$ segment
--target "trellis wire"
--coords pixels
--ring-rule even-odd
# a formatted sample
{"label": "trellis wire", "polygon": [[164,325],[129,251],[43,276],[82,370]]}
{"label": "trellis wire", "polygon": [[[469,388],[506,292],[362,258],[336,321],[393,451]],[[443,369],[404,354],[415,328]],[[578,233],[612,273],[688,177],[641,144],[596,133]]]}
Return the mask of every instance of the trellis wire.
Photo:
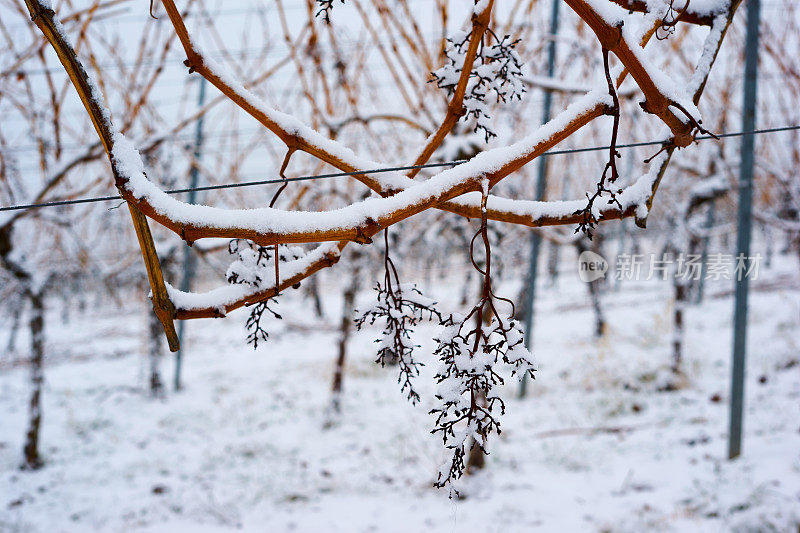
{"label": "trellis wire", "polygon": [[[419,165],[399,166],[348,172],[339,172],[314,175],[251,181],[166,190],[166,194],[178,194],[196,191],[204,191],[228,189],[292,182],[296,182],[347,176],[361,175],[450,166],[456,166],[467,162],[469,160],[456,160],[452,161],[430,163]],[[0,207],[0,212],[23,210],[120,200],[124,199],[118,195],[56,201]],[[717,134],[716,138],[723,138],[734,137],[800,130],[800,125],[763,129],[746,132],[734,132]],[[549,155],[559,155],[608,150],[609,146],[592,147],[554,150],[543,153]],[[664,145],[665,141],[649,141],[617,145],[617,149]],[[715,138],[709,135],[695,137],[696,141]]]}

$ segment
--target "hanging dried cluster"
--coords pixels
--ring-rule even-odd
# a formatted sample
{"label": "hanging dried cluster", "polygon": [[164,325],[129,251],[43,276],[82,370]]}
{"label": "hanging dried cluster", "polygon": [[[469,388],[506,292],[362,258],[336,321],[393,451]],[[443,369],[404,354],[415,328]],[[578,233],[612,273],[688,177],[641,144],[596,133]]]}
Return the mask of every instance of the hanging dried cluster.
{"label": "hanging dried cluster", "polygon": [[[281,245],[270,247],[260,246],[248,240],[236,239],[229,242],[228,250],[231,255],[237,256],[237,260],[230,265],[225,276],[229,284],[243,284],[256,288],[261,288],[270,273],[275,260],[273,258],[277,247],[278,261],[284,263],[300,259],[305,255],[301,247]],[[268,333],[262,326],[262,319],[267,312],[275,318],[282,319],[281,315],[269,307],[269,303],[276,303],[277,294],[271,298],[261,301],[252,306],[250,313],[245,326],[248,333],[246,340],[256,350],[259,341],[267,341]],[[298,284],[293,288],[299,288]]]}
{"label": "hanging dried cluster", "polygon": [[436,302],[426,297],[412,284],[401,284],[397,271],[390,257],[388,231],[384,233],[385,239],[384,265],[385,269],[383,286],[378,282],[375,288],[377,292],[377,302],[356,319],[356,325],[359,330],[366,325],[373,325],[377,320],[383,323],[382,337],[376,340],[379,345],[376,362],[383,366],[387,364],[396,364],[399,369],[398,382],[401,386],[401,392],[406,392],[409,400],[414,404],[420,399],[419,394],[414,390],[412,380],[419,375],[419,367],[424,364],[414,359],[413,351],[418,346],[412,343],[411,337],[415,326],[424,320],[443,319],[441,313],[435,308]]}
{"label": "hanging dried cluster", "polygon": [[[515,313],[511,300],[496,296],[492,288],[492,256],[486,206],[489,185],[485,182],[481,205],[481,224],[470,243],[470,257],[473,266],[483,278],[481,298],[468,314],[442,313],[436,306],[436,302],[426,297],[412,284],[401,284],[397,271],[390,257],[388,233],[385,231],[384,284],[377,283],[377,302],[356,320],[358,328],[381,321],[383,325],[382,334],[375,342],[379,344],[376,362],[383,366],[388,363],[397,364],[399,368],[398,381],[413,405],[421,399],[411,384],[423,363],[412,357],[416,346],[412,340],[413,327],[422,321],[437,319],[442,330],[436,337],[437,347],[433,353],[440,363],[434,378],[438,385],[436,394],[437,404],[430,412],[435,418],[433,433],[440,435],[446,448],[452,450],[453,456],[447,468],[439,474],[436,486],[443,487],[459,479],[465,471],[465,459],[473,443],[486,453],[486,442],[491,433],[500,433],[499,415],[505,412],[505,404],[494,387],[505,383],[497,364],[501,362],[511,368],[511,375],[532,377],[535,369],[532,356],[523,344],[523,333],[518,323],[511,318]],[[475,255],[475,243],[479,238],[483,245],[484,265],[480,265]],[[498,309],[500,302],[509,309],[505,316]]]}
{"label": "hanging dried cluster", "polygon": [[[513,320],[514,306],[510,300],[496,296],[492,289],[491,250],[486,213],[488,183],[483,191],[481,226],[470,242],[470,255],[473,266],[483,277],[483,287],[480,300],[466,316],[451,315],[442,322],[443,330],[436,338],[438,345],[434,353],[440,358],[441,363],[435,377],[438,387],[436,396],[440,403],[430,412],[436,416],[434,433],[439,433],[445,446],[453,451],[453,457],[448,469],[440,473],[436,485],[441,488],[461,477],[465,468],[465,459],[472,441],[485,453],[487,439],[491,433],[500,433],[500,424],[497,417],[505,413],[505,404],[494,387],[504,383],[497,366],[500,361],[511,368],[511,374],[521,378],[526,375],[532,378],[535,370],[532,356],[523,344],[523,333],[518,323]],[[479,238],[483,241],[485,262],[483,267],[476,261],[474,250],[475,241]],[[508,313],[505,317],[496,306],[501,302],[508,306]]]}

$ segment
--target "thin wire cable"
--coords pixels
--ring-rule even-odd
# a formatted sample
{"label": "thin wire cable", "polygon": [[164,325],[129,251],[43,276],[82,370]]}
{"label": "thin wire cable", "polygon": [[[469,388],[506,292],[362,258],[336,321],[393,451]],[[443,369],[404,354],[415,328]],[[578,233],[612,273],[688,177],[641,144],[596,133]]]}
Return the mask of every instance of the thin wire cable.
{"label": "thin wire cable", "polygon": [[[371,174],[461,165],[469,160],[455,160],[453,161],[429,163],[421,165],[400,166],[349,172],[341,172],[304,176],[251,181],[186,188],[166,190],[166,194],[179,194],[194,191],[204,191],[228,189],[301,181],[367,174]],[[123,199],[120,195],[56,201],[0,207],[0,212],[42,208],[119,200]],[[756,130],[749,132],[734,132],[717,134],[716,138],[725,138],[800,130],[800,125],[780,127]],[[541,155],[561,155],[608,150],[610,146],[598,146],[592,147],[546,151]],[[666,141],[649,141],[616,145],[617,149],[664,145]],[[713,139],[712,135],[696,136],[695,141]]]}
{"label": "thin wire cable", "polygon": [[[454,161],[430,163],[422,165],[389,167],[385,168],[351,172],[341,172],[325,174],[263,180],[249,181],[237,183],[233,183],[167,190],[163,191],[168,194],[177,194],[195,191],[203,191],[227,189],[292,182],[347,176],[382,173],[407,170],[453,166],[466,162],[468,160],[458,160]],[[120,195],[47,202],[35,204],[30,204],[0,207],[0,212],[49,207],[119,200],[124,200]]]}

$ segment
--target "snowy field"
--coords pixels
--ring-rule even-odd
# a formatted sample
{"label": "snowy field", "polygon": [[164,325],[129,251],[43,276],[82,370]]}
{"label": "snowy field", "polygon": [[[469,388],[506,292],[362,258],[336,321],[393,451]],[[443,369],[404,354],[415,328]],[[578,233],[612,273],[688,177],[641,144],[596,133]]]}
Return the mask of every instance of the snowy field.
{"label": "snowy field", "polygon": [[[430,486],[446,453],[431,434],[432,364],[427,365],[418,381],[423,403],[413,408],[399,391],[394,370],[373,364],[375,331],[358,332],[351,338],[341,416],[327,430],[330,383],[338,338],[340,291],[333,285],[324,290],[327,318],[316,320],[308,301],[292,295],[278,305],[286,320],[270,323],[271,339],[255,352],[244,344],[244,312],[225,319],[189,323],[184,391],[156,401],[146,395],[143,304],[126,303],[120,308],[108,306],[63,323],[56,308],[49,320],[42,448],[46,466],[35,473],[19,471],[28,397],[28,369],[21,363],[28,340],[21,333],[17,353],[0,355],[0,531],[48,532],[67,531],[403,531],[796,531],[800,522],[800,277],[794,257],[762,272],[751,293],[744,455],[736,461],[726,461],[731,342],[732,282],[709,282],[705,302],[687,310],[686,362],[687,382],[679,391],[661,392],[670,361],[671,287],[665,282],[628,282],[602,296],[610,328],[599,342],[592,337],[593,318],[585,288],[573,273],[564,274],[557,288],[543,288],[538,306],[535,348],[539,369],[526,400],[510,399],[501,436],[493,440],[485,471],[465,481],[460,501]],[[430,284],[429,293],[451,306],[462,282],[454,278]],[[418,329],[421,354],[432,351],[433,326]],[[171,381],[172,358],[163,362],[163,378]],[[364,306],[374,295],[363,289],[358,300]],[[0,340],[5,343],[9,324],[2,325]],[[498,292],[514,294],[510,284]]]}

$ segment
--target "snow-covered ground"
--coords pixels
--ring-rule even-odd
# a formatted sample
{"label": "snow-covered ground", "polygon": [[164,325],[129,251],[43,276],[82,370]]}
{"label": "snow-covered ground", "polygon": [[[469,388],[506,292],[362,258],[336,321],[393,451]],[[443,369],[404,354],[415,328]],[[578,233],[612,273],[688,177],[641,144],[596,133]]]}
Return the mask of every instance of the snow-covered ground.
{"label": "snow-covered ground", "polygon": [[[603,295],[610,330],[598,342],[592,337],[593,319],[585,288],[574,274],[564,275],[557,288],[543,288],[538,306],[535,347],[539,370],[525,400],[516,399],[516,383],[510,382],[502,436],[493,440],[485,471],[465,481],[460,501],[430,486],[445,455],[439,440],[431,435],[432,367],[429,363],[418,380],[423,403],[413,408],[399,391],[394,370],[373,364],[375,330],[355,334],[351,341],[341,416],[327,429],[330,380],[337,346],[340,299],[335,285],[325,291],[326,320],[315,319],[308,300],[289,296],[279,307],[286,320],[272,324],[270,340],[255,352],[244,345],[244,316],[189,323],[184,391],[156,401],[146,395],[142,306],[105,307],[62,324],[59,310],[51,312],[42,438],[45,467],[35,472],[19,471],[28,393],[27,374],[19,353],[0,356],[0,531],[459,531],[645,531],[796,531],[800,520],[800,278],[794,258],[762,273],[751,294],[744,453],[737,461],[726,461],[731,342],[732,282],[709,282],[705,303],[687,310],[686,387],[670,392],[658,391],[668,372],[671,331],[670,286],[663,282],[629,282]],[[456,270],[447,280],[432,283],[431,294],[451,306],[462,285]],[[430,353],[434,326],[419,328],[420,354]],[[164,359],[164,380],[171,379],[172,359]],[[373,295],[365,289],[358,300],[364,305]],[[9,325],[2,325],[0,339],[5,343]]]}

